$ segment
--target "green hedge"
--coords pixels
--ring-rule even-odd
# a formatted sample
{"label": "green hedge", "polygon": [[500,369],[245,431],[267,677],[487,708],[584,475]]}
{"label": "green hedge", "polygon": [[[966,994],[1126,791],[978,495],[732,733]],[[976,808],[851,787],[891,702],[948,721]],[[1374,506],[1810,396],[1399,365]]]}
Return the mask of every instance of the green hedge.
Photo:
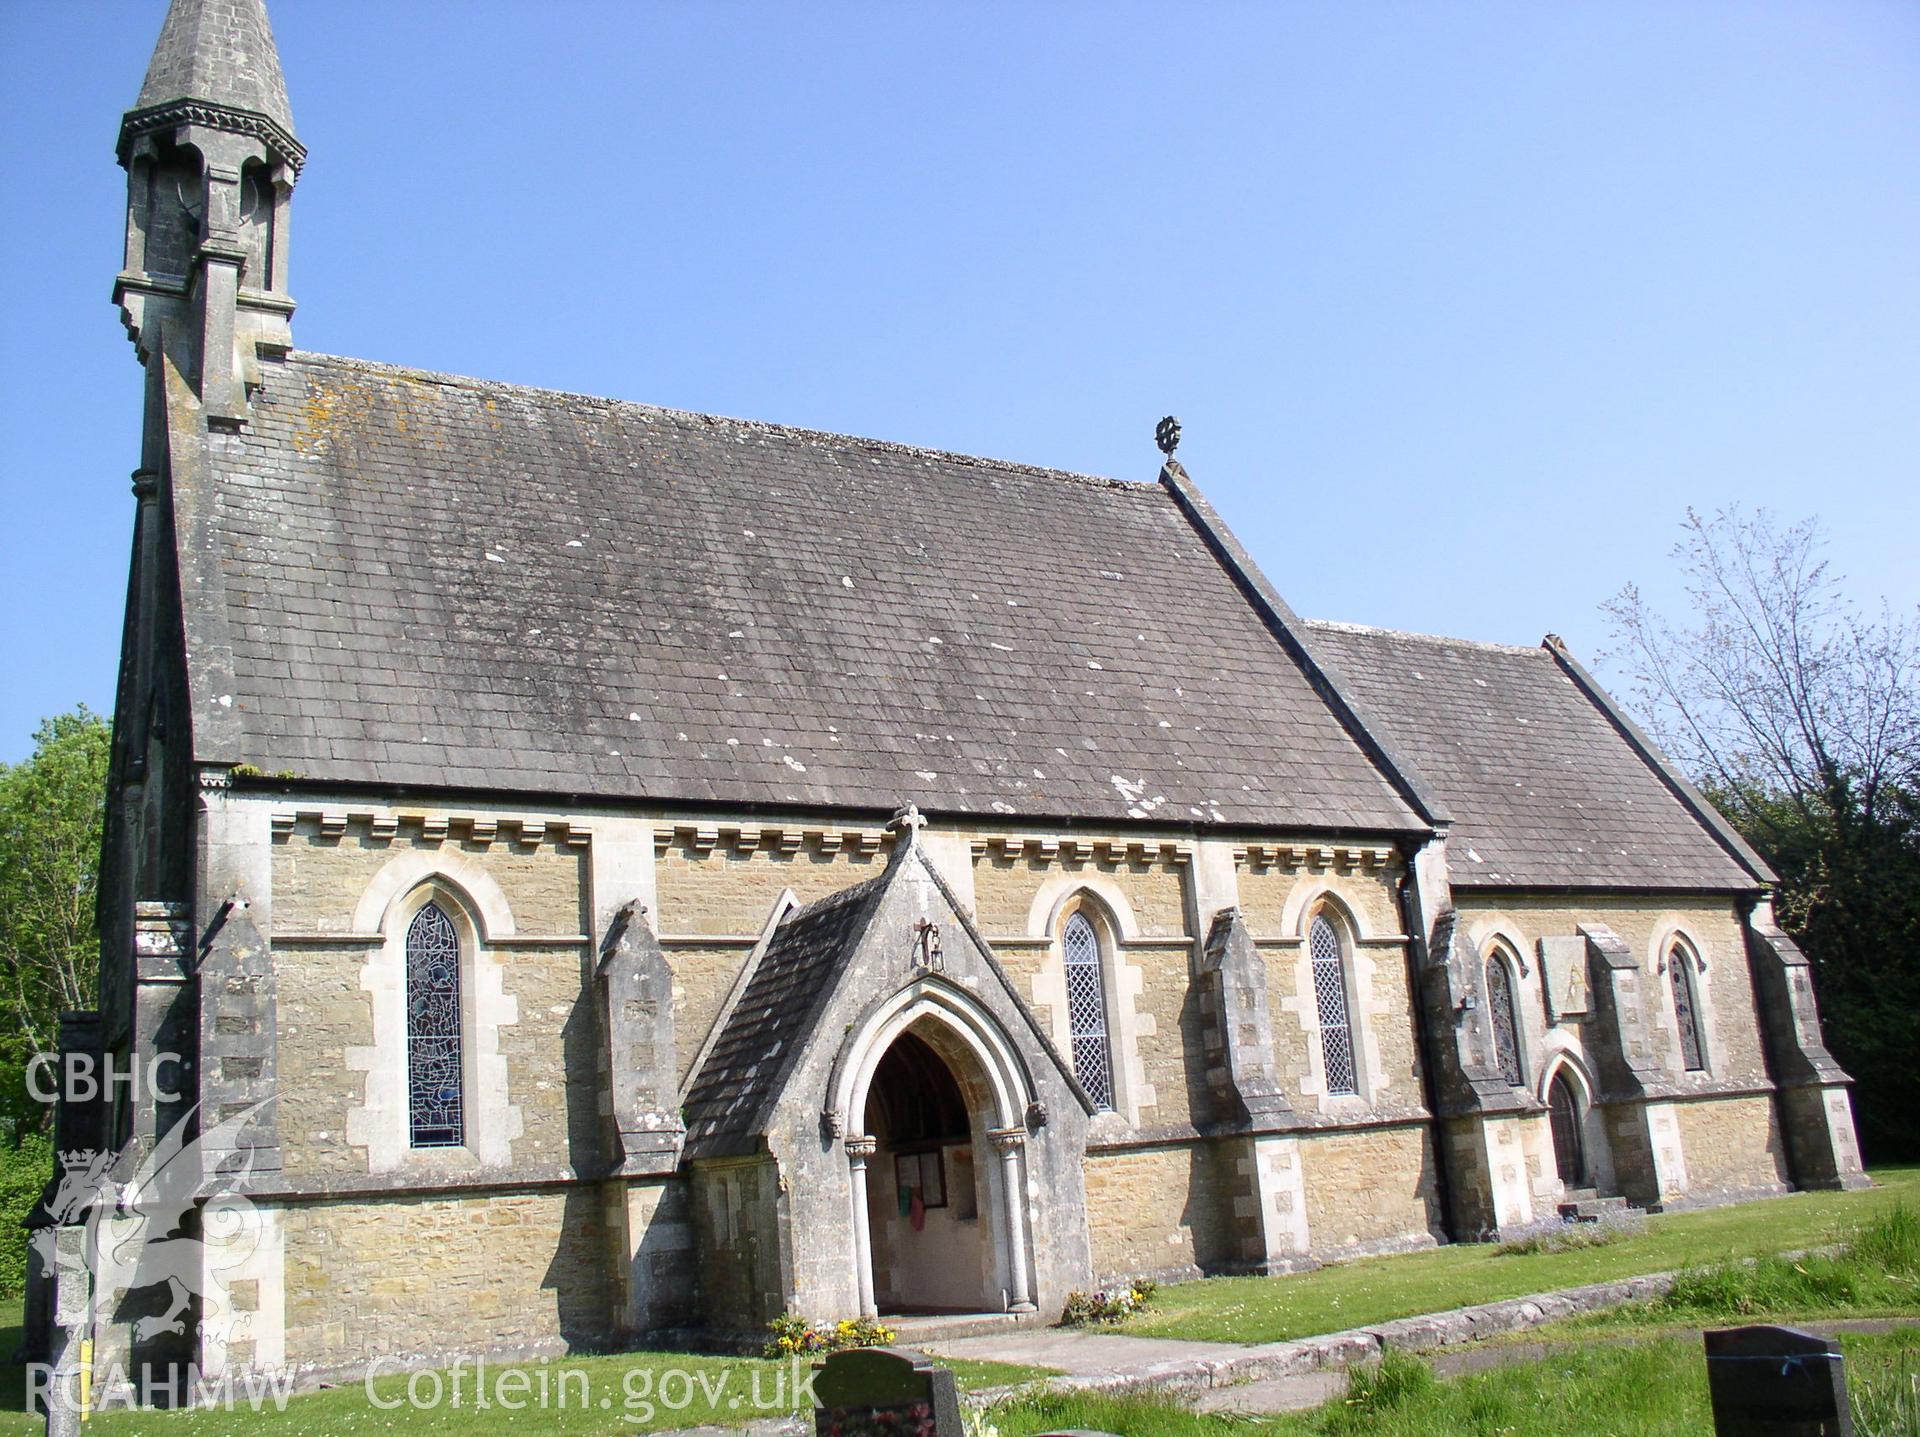
{"label": "green hedge", "polygon": [[30,1133],[23,1136],[17,1147],[0,1148],[0,1300],[22,1296],[26,1279],[27,1235],[22,1225],[52,1174],[52,1142],[45,1134]]}

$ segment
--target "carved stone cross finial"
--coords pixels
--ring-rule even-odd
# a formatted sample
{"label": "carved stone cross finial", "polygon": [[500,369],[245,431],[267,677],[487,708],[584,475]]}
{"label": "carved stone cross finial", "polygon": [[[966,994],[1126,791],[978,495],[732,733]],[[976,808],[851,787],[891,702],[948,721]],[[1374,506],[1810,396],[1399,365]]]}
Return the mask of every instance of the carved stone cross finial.
{"label": "carved stone cross finial", "polygon": [[908,845],[912,846],[918,843],[920,831],[926,826],[928,821],[914,803],[909,802],[895,813],[888,826],[898,830],[905,835]]}

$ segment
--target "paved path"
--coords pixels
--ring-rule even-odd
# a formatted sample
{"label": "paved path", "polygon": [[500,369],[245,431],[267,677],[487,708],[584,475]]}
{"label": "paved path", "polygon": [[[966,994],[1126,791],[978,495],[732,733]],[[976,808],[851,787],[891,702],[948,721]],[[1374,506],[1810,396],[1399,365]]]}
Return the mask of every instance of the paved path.
{"label": "paved path", "polygon": [[[1386,1345],[1415,1350],[1443,1348],[1532,1327],[1582,1312],[1655,1297],[1671,1286],[1672,1274],[1656,1274],[1407,1318],[1299,1340],[1246,1345],[1138,1337],[1108,1331],[1020,1325],[968,1336],[903,1341],[936,1357],[967,1358],[1054,1369],[1064,1373],[1049,1385],[1107,1390],[1158,1389],[1197,1401],[1203,1393],[1257,1383],[1341,1374],[1348,1365],[1377,1355]],[[1285,1390],[1305,1394],[1323,1389],[1309,1382]]]}
{"label": "paved path", "polygon": [[1312,1409],[1345,1395],[1348,1380],[1344,1370],[1324,1370],[1291,1376],[1274,1378],[1203,1392],[1193,1403],[1194,1409],[1203,1412],[1230,1412],[1244,1414],[1267,1414]]}
{"label": "paved path", "polygon": [[[1315,1407],[1344,1393],[1348,1366],[1377,1357],[1388,1347],[1428,1354],[1438,1376],[1445,1377],[1546,1357],[1565,1346],[1640,1340],[1644,1335],[1596,1335],[1571,1343],[1490,1341],[1575,1315],[1657,1297],[1672,1287],[1673,1273],[1659,1273],[1394,1320],[1336,1333],[1253,1346],[1130,1336],[1109,1331],[1020,1325],[970,1336],[911,1343],[938,1358],[967,1358],[1054,1369],[1065,1375],[1047,1380],[1049,1388],[1165,1392],[1202,1411],[1280,1412]],[[1842,1319],[1809,1325],[1814,1332],[1875,1331],[1918,1325],[1911,1320]],[[1698,1333],[1699,1327],[1675,1327],[1675,1334]],[[971,1400],[991,1400],[993,1393],[975,1392]]]}
{"label": "paved path", "polygon": [[995,1361],[1053,1369],[1074,1377],[1102,1376],[1167,1362],[1204,1362],[1232,1357],[1246,1350],[1235,1345],[1133,1336],[1082,1328],[1034,1327],[919,1344],[920,1349],[939,1358]]}
{"label": "paved path", "polygon": [[[1484,1340],[1583,1312],[1643,1299],[1665,1290],[1671,1275],[1660,1274],[1416,1317],[1296,1341],[1247,1346],[1128,1336],[1106,1331],[1020,1326],[980,1335],[909,1344],[938,1358],[989,1360],[1056,1369],[1065,1375],[1046,1380],[1048,1388],[1167,1392],[1203,1412],[1274,1413],[1313,1408],[1344,1394],[1348,1366],[1376,1357],[1388,1346],[1425,1353],[1440,1378],[1545,1358],[1564,1348],[1642,1341],[1648,1334],[1599,1334],[1566,1342]],[[809,1437],[813,1424],[797,1415],[749,1423],[745,1428],[695,1428],[672,1437]],[[1880,1332],[1919,1325],[1914,1319],[1841,1319],[1802,1325],[1825,1336],[1844,1331]],[[974,1391],[965,1400],[977,1404],[995,1399],[995,1391]],[[1670,1335],[1698,1334],[1699,1327],[1676,1326]]]}

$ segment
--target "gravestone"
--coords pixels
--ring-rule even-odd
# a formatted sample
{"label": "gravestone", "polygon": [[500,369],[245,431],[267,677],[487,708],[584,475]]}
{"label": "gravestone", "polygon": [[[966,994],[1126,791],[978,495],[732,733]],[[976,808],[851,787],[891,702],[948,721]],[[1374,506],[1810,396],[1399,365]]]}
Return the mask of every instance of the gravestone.
{"label": "gravestone", "polygon": [[1836,1342],[1794,1329],[1761,1325],[1704,1332],[1709,1387],[1717,1437],[1852,1437],[1853,1430],[1847,1396],[1843,1360]]}
{"label": "gravestone", "polygon": [[817,1437],[965,1437],[953,1372],[923,1359],[919,1354],[887,1348],[861,1348],[832,1354],[815,1367],[820,1374],[815,1384]]}

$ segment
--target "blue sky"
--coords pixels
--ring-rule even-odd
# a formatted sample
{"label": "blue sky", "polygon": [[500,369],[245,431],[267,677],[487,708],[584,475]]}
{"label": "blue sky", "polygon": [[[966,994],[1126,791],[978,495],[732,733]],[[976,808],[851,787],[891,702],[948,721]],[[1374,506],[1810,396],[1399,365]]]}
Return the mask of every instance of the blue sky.
{"label": "blue sky", "polygon": [[[1803,3],[1073,3],[679,4],[274,0],[272,11],[309,165],[295,196],[291,257],[301,347],[1151,480],[1160,415],[1184,420],[1182,458],[1296,609],[1311,615],[1528,644],[1554,629],[1590,658],[1608,642],[1599,604],[1629,578],[1676,606],[1664,561],[1684,509],[1742,500],[1826,520],[1835,561],[1862,597],[1920,602],[1920,7],[1900,0]],[[161,24],[162,0],[6,0],[0,7],[0,89],[9,99],[0,268],[12,290],[0,343],[0,573],[9,680],[0,699],[0,760],[23,756],[36,718],[81,702],[111,706],[137,453],[139,373],[110,303],[125,193],[111,144]]]}

